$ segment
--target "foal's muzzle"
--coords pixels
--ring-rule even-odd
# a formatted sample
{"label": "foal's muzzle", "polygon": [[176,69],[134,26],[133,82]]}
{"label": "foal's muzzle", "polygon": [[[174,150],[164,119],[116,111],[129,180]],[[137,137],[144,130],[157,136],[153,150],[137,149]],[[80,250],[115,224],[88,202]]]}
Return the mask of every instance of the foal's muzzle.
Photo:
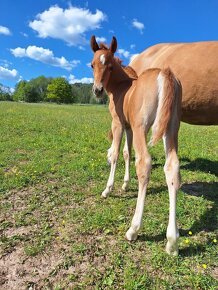
{"label": "foal's muzzle", "polygon": [[103,94],[103,90],[104,92],[103,86],[98,87],[95,85],[94,84],[92,90],[95,96],[97,97],[101,97]]}

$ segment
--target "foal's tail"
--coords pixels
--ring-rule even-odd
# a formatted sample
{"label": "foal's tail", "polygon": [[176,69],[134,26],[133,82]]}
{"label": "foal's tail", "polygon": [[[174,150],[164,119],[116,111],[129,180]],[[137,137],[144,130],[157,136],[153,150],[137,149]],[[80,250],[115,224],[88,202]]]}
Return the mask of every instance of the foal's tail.
{"label": "foal's tail", "polygon": [[159,74],[157,79],[158,83],[158,105],[154,122],[152,128],[152,134],[151,139],[149,143],[150,145],[154,145],[158,142],[160,138],[162,138],[171,122],[174,118],[175,114],[180,114],[182,89],[181,84],[175,77],[169,67],[165,69],[161,70]]}

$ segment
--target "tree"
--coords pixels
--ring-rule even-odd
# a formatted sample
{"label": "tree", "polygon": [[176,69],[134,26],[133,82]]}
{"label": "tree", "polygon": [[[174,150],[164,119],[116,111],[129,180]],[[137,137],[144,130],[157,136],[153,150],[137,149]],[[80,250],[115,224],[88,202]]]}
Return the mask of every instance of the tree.
{"label": "tree", "polygon": [[94,95],[92,91],[92,88],[93,84],[86,84],[80,83],[76,83],[72,85],[72,93],[74,97],[74,99],[76,103],[87,104],[91,103],[94,104],[98,103],[99,104],[106,104],[108,99],[108,98],[105,92],[103,96],[103,97],[99,99],[97,99]]}
{"label": "tree", "polygon": [[88,84],[76,83],[72,85],[72,93],[74,97],[75,101],[75,102],[83,104],[88,103],[89,103],[92,93],[92,85]]}
{"label": "tree", "polygon": [[46,97],[47,87],[50,82],[51,84],[52,78],[47,78],[43,76],[39,76],[39,77],[32,79],[28,82],[23,80],[18,83],[15,88],[15,93],[14,91],[13,99],[16,101],[37,102],[41,102],[46,100]]}
{"label": "tree", "polygon": [[71,103],[73,102],[73,98],[70,84],[68,82],[65,78],[61,77],[60,77],[53,79],[51,83],[47,85],[47,100],[52,102],[63,103]]}
{"label": "tree", "polygon": [[13,100],[12,97],[11,91],[9,87],[3,86],[5,85],[0,84],[0,101],[11,101]]}
{"label": "tree", "polygon": [[46,100],[47,89],[48,83],[49,85],[52,81],[52,78],[47,78],[44,76],[40,76],[36,78],[31,80],[30,82],[33,88],[34,88],[33,90],[36,94],[36,96],[37,102],[41,102]]}
{"label": "tree", "polygon": [[39,97],[38,91],[36,86],[35,85],[32,81],[31,81],[27,82],[27,83],[24,88],[24,100],[27,102],[31,102],[35,103],[41,101]]}
{"label": "tree", "polygon": [[22,80],[16,84],[15,89],[13,96],[13,100],[16,101],[23,101],[25,100],[25,96],[24,89],[27,83],[27,81],[23,80]]}
{"label": "tree", "polygon": [[98,99],[93,95],[92,88],[93,84],[76,83],[71,86],[66,79],[62,77],[54,78],[48,78],[44,76],[39,76],[39,77],[32,79],[28,82],[24,80],[20,81],[16,86],[13,96],[14,101],[39,102],[47,101],[61,103],[66,103],[97,104],[106,104],[108,100],[107,94],[106,96],[105,92],[102,98]]}

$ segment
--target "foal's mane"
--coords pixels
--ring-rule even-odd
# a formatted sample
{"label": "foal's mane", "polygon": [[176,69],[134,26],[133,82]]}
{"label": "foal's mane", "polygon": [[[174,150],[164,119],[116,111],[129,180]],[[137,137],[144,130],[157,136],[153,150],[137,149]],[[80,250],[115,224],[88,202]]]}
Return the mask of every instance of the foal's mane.
{"label": "foal's mane", "polygon": [[[122,67],[126,74],[132,79],[138,79],[138,76],[135,70],[130,66],[125,66],[121,63],[124,62],[118,57],[114,56],[114,58],[118,64]],[[101,48],[99,49],[105,50],[109,50],[108,46],[104,43],[100,43],[99,47]]]}

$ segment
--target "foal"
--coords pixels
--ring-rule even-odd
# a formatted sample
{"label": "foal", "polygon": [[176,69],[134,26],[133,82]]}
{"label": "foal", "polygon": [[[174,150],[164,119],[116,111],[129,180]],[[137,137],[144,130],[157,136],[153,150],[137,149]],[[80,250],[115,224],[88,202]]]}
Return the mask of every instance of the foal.
{"label": "foal", "polygon": [[113,141],[108,155],[110,159],[111,167],[110,173],[106,188],[102,193],[102,197],[107,197],[112,190],[114,183],[114,176],[123,132],[125,129],[126,137],[126,142],[124,146],[125,173],[123,189],[127,189],[129,178],[129,169],[130,155],[132,140],[136,158],[135,163],[139,186],[137,203],[135,213],[130,227],[126,234],[126,238],[130,241],[136,240],[142,223],[145,197],[151,169],[151,158],[148,152],[146,141],[147,133],[152,125],[152,135],[150,143],[154,145],[159,139],[163,137],[166,156],[166,162],[164,168],[169,192],[170,202],[169,224],[167,230],[167,236],[168,242],[165,250],[170,254],[174,255],[178,255],[178,240],[179,234],[176,222],[176,197],[180,182],[179,163],[177,155],[178,139],[178,133],[180,122],[181,92],[181,84],[174,76],[170,69],[153,69],[145,70],[138,78],[136,74],[128,73],[128,69],[124,69],[114,55],[117,48],[117,42],[114,36],[109,48],[102,44],[99,46],[96,41],[95,36],[92,36],[90,44],[94,54],[92,65],[94,77],[93,91],[97,97],[101,97],[104,88],[109,96],[109,108],[112,118],[112,127]]}

